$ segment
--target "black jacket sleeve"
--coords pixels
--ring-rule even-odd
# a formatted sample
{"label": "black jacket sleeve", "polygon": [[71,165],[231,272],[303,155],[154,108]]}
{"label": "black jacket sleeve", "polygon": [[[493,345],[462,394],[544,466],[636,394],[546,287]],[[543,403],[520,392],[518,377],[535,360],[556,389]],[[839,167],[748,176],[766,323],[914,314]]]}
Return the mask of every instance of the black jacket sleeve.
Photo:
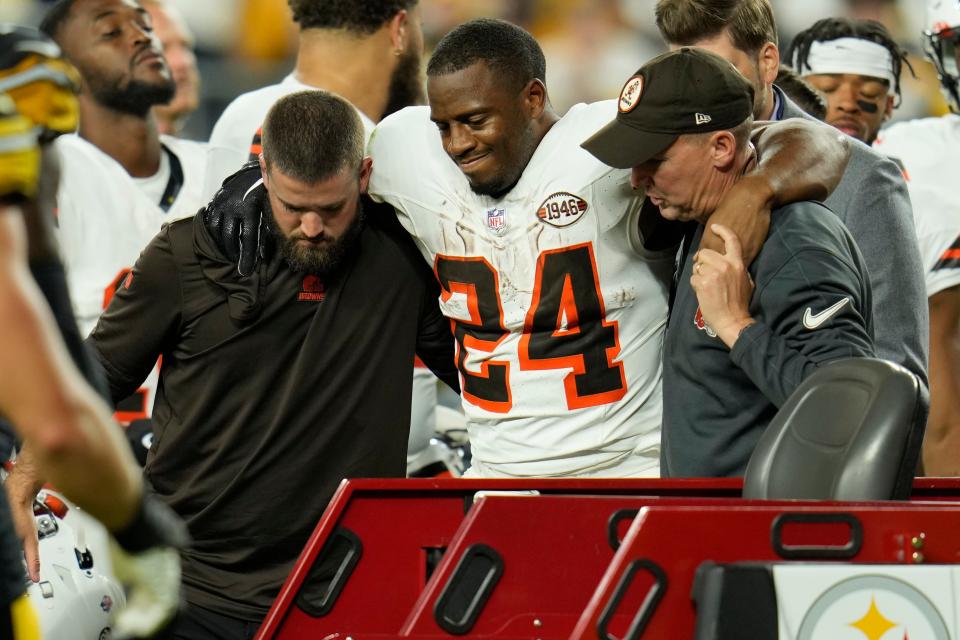
{"label": "black jacket sleeve", "polygon": [[792,255],[782,266],[754,295],[750,312],[758,321],[743,331],[731,350],[731,358],[771,402],[779,407],[802,381],[819,365],[841,358],[874,355],[869,293],[861,281],[858,273],[843,259],[826,250],[806,250]]}
{"label": "black jacket sleeve", "polygon": [[172,253],[168,231],[166,226],[150,243],[141,254],[132,271],[118,289],[87,340],[105,370],[112,400],[116,403],[127,397],[141,385],[178,330],[181,312],[181,290],[177,267]]}

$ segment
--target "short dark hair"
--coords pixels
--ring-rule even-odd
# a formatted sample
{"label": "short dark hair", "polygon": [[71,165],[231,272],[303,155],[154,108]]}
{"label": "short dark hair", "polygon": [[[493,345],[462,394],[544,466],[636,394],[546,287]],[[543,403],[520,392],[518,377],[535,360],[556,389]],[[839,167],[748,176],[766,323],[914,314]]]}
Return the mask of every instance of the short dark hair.
{"label": "short dark hair", "polygon": [[77,0],[57,0],[46,12],[39,26],[39,30],[55,40],[57,40],[58,33],[67,19],[76,1]]}
{"label": "short dark hair", "polygon": [[262,152],[267,169],[275,168],[286,176],[310,184],[326,179],[349,167],[359,167],[364,154],[364,129],[356,109],[342,98],[326,91],[310,90],[287,95],[276,102],[268,113],[262,127]]}
{"label": "short dark hair", "polygon": [[435,76],[458,72],[482,60],[498,77],[508,79],[520,89],[535,78],[545,83],[546,63],[542,49],[532,35],[520,27],[504,20],[482,18],[463,23],[446,34],[437,45],[428,63],[427,76]]}
{"label": "short dark hair", "polygon": [[896,96],[900,99],[900,77],[904,63],[915,78],[915,73],[907,57],[907,52],[893,38],[885,26],[874,20],[832,17],[819,20],[810,27],[796,35],[787,50],[784,57],[799,73],[803,75],[805,64],[809,69],[808,60],[811,47],[814,42],[823,42],[847,37],[860,39],[881,45],[890,52],[892,60],[891,70],[895,81],[893,89]]}
{"label": "short dark hair", "polygon": [[408,10],[417,4],[418,0],[287,0],[294,19],[302,29],[345,29],[356,33],[371,34],[379,29],[401,10]]}
{"label": "short dark hair", "polygon": [[827,111],[827,104],[822,94],[794,71],[791,67],[780,64],[774,84],[780,89],[803,110],[810,115],[820,120],[825,120]]}
{"label": "short dark hair", "polygon": [[776,23],[769,0],[658,0],[655,10],[656,25],[661,35],[669,44],[690,45],[705,38],[713,37],[727,30],[735,47],[739,50],[755,54],[768,42],[778,44]]}

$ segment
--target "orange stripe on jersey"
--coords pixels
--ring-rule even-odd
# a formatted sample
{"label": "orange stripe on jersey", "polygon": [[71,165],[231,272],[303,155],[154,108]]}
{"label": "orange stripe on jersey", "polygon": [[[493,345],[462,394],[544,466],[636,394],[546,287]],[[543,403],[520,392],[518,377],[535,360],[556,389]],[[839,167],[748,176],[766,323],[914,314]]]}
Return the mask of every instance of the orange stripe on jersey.
{"label": "orange stripe on jersey", "polygon": [[942,254],[940,258],[941,260],[954,259],[960,259],[960,249],[951,248],[946,251]]}
{"label": "orange stripe on jersey", "polygon": [[943,269],[955,269],[960,268],[960,237],[954,240],[949,248],[945,250],[931,270],[936,271]]}
{"label": "orange stripe on jersey", "polygon": [[252,160],[257,159],[262,151],[262,125],[256,132],[252,139],[249,151],[248,160]]}

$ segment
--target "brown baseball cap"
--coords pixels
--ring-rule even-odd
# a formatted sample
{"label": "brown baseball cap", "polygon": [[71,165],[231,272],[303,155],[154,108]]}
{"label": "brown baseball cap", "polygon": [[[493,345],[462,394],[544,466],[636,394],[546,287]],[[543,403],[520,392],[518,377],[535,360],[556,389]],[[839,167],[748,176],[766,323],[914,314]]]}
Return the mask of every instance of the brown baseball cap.
{"label": "brown baseball cap", "polygon": [[703,49],[685,47],[652,59],[629,78],[620,93],[617,117],[580,145],[605,164],[618,168],[631,168],[647,161],[670,146],[680,135],[701,133],[735,128],[752,115],[754,91],[749,82],[726,60]]}

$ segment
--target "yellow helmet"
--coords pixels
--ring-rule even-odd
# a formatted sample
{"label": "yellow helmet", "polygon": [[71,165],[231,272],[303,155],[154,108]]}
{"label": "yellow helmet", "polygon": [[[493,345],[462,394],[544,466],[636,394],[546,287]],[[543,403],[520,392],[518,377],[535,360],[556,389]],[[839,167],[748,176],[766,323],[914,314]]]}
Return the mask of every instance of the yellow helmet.
{"label": "yellow helmet", "polygon": [[79,85],[79,75],[75,68],[63,58],[59,47],[46,35],[35,29],[13,25],[0,25],[0,93],[5,93],[16,102],[17,111],[41,128],[41,136],[50,137],[77,129],[79,111],[76,95]]}
{"label": "yellow helmet", "polygon": [[19,113],[13,100],[8,95],[0,93],[0,197],[19,195],[30,197],[35,194],[39,178],[40,166],[40,151],[38,141],[38,129],[32,120]]}

